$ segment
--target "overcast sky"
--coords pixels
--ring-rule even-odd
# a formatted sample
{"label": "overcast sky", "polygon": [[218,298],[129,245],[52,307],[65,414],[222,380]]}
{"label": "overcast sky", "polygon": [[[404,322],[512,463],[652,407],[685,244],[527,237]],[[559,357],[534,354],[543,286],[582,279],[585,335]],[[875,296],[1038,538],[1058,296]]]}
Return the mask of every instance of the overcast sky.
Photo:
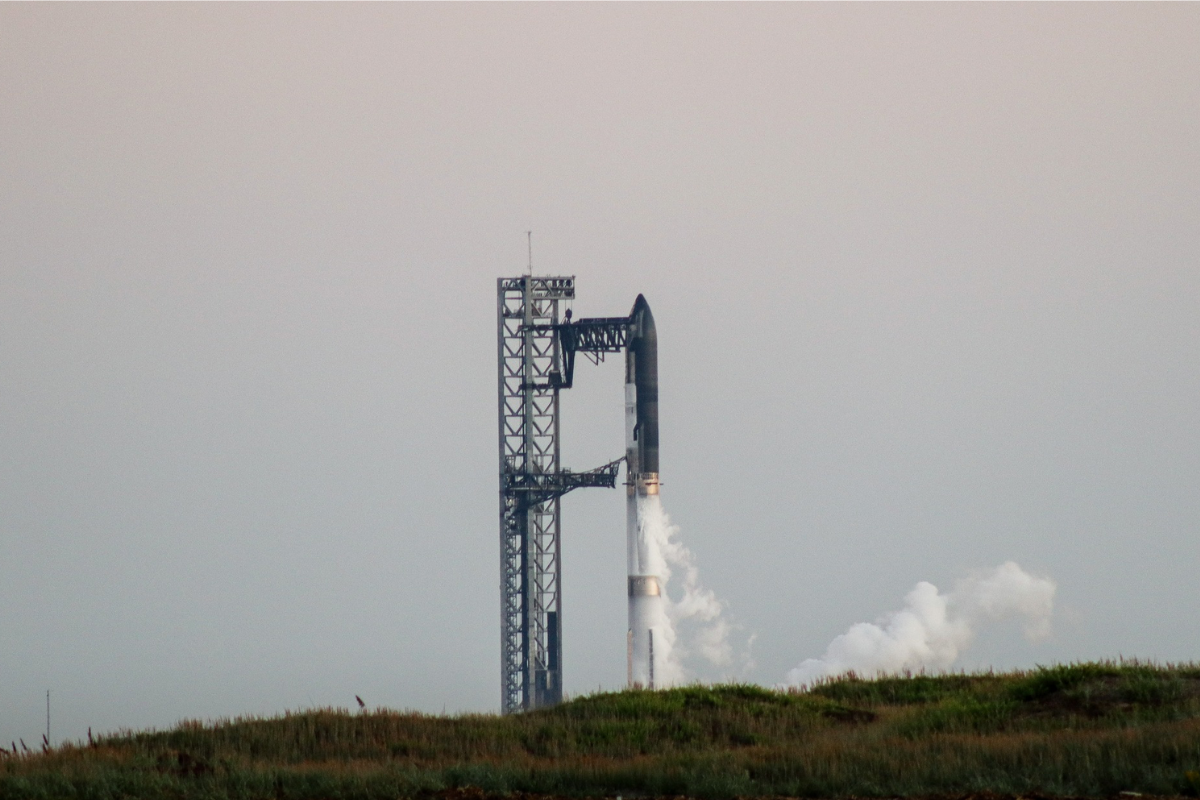
{"label": "overcast sky", "polygon": [[[965,572],[1011,560],[1058,583],[1053,637],[1030,645],[1016,623],[986,628],[960,667],[1006,667],[1119,656],[1200,659],[1200,403],[1200,7],[1194,4],[914,5],[239,5],[0,5],[0,741],[39,739],[50,689],[55,741],[101,730],[364,701],[426,711],[497,710],[500,698],[494,279],[524,271],[529,229],[536,273],[577,275],[576,316],[625,315],[639,291],[652,303],[660,336],[663,501],[755,658],[743,678],[771,685],[853,623],[893,610],[919,579],[947,588]],[[589,490],[563,500],[564,668],[568,693],[620,687],[625,679],[624,501],[617,491]],[[562,406],[564,464],[585,470],[623,452],[620,360],[581,366]]]}

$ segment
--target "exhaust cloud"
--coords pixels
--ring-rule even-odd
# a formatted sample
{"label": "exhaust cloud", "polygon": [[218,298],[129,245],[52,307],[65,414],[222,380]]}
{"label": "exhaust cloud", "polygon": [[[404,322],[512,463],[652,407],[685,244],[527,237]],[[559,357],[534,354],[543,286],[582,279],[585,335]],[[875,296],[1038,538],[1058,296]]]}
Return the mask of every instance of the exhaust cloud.
{"label": "exhaust cloud", "polygon": [[1010,560],[987,572],[974,573],[958,581],[951,592],[943,594],[931,583],[921,581],[906,595],[904,609],[887,613],[874,623],[857,623],[831,642],[822,657],[806,659],[787,673],[786,685],[801,686],[851,671],[865,678],[904,671],[941,670],[949,668],[972,642],[980,626],[987,622],[1016,617],[1023,618],[1026,638],[1036,640],[1048,637],[1056,585],[1050,579],[1032,576]]}

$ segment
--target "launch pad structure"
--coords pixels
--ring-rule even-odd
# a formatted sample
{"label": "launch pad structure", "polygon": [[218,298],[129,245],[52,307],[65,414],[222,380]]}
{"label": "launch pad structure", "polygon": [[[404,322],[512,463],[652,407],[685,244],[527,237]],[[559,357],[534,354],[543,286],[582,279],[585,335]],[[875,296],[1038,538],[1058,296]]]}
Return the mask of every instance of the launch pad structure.
{"label": "launch pad structure", "polygon": [[569,311],[559,317],[565,302],[575,298],[575,277],[525,276],[497,280],[501,599],[501,674],[502,712],[509,713],[554,705],[562,700],[560,497],[575,488],[598,487],[614,488],[622,458],[586,472],[573,472],[561,467],[559,439],[559,391],[572,386],[576,353],[583,352],[598,362],[607,353],[620,353],[626,346],[630,320],[624,317],[571,320]]}

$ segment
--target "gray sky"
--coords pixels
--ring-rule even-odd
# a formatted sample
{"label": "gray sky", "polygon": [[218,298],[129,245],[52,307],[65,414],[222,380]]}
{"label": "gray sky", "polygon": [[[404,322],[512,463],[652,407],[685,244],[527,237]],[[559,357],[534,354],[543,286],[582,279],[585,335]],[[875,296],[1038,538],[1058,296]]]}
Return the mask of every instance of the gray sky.
{"label": "gray sky", "polygon": [[[0,741],[39,738],[47,688],[54,694],[54,736],[352,702],[437,711],[497,709],[499,674],[494,278],[524,270],[526,230],[532,229],[536,272],[578,275],[577,315],[624,315],[640,291],[652,302],[660,333],[663,498],[711,586],[755,645],[751,680],[772,684],[850,625],[895,608],[918,579],[946,588],[962,573],[1010,559],[1059,583],[1053,638],[1029,645],[1015,623],[986,629],[961,666],[1009,666],[1124,655],[1170,660],[1198,659],[1200,479],[1200,5],[1160,5],[40,5],[0,5]],[[569,693],[619,687],[625,678],[624,505],[619,493],[594,490],[564,500],[565,683]],[[622,453],[620,363],[582,367],[563,403],[564,463],[582,470]]]}

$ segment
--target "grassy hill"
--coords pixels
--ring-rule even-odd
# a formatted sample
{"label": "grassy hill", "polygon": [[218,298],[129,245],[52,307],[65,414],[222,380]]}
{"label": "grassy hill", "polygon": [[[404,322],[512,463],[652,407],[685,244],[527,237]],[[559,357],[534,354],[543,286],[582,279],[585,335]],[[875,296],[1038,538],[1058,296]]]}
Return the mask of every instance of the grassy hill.
{"label": "grassy hill", "polygon": [[119,733],[37,754],[0,754],[0,800],[11,798],[227,797],[250,798],[391,798],[438,794],[521,793],[586,796],[677,795],[712,797],[780,795],[816,797],[941,795],[975,793],[1108,797],[1124,792],[1196,796],[1200,788],[1200,665],[1158,666],[1126,662],[1077,664],[1018,673],[897,677],[875,680],[839,679],[802,692],[776,692],[753,686],[697,686],[657,692],[630,691],[581,697],[551,709],[511,716],[473,715],[446,717],[391,711],[308,710],[275,718],[183,723],[169,732]]}

